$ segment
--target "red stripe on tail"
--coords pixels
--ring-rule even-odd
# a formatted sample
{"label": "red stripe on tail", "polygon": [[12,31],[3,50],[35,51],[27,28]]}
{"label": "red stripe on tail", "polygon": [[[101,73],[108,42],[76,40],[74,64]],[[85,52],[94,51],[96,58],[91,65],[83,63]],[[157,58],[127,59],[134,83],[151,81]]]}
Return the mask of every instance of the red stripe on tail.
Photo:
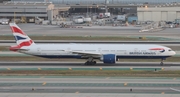
{"label": "red stripe on tail", "polygon": [[31,39],[30,41],[26,41],[19,44],[20,47],[25,46],[30,46],[33,42]]}
{"label": "red stripe on tail", "polygon": [[22,30],[16,27],[12,26],[10,27],[13,33],[20,33],[18,34],[26,35]]}

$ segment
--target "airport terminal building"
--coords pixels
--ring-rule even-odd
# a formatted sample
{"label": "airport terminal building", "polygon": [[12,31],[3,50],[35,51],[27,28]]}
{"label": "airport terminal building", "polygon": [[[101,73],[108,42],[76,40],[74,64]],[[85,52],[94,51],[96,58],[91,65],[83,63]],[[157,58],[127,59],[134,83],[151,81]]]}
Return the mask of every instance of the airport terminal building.
{"label": "airport terminal building", "polygon": [[175,5],[177,6],[162,6],[146,7],[138,7],[137,11],[138,21],[175,21],[175,19],[180,19],[180,4]]}
{"label": "airport terminal building", "polygon": [[55,4],[59,3],[60,4],[68,4],[66,3],[71,4],[88,4],[86,3],[90,4],[91,2],[91,4],[96,3],[96,4],[105,3],[106,2],[110,4],[125,3],[137,3],[135,4],[140,3],[146,3],[144,2],[148,3],[147,2],[151,4],[162,3],[167,3],[176,2],[180,2],[180,0],[147,0],[149,1],[141,0],[10,0],[13,1],[35,1],[40,2],[38,1],[42,2],[46,1],[51,2]]}
{"label": "airport terminal building", "polygon": [[[11,0],[11,2],[8,2],[0,3],[0,18],[25,18],[27,22],[34,22],[33,20],[37,17],[42,18],[46,20],[53,20],[54,17],[60,14],[60,11],[65,11],[69,10],[69,11],[78,9],[78,13],[79,11],[80,13],[79,9],[85,8],[84,9],[87,13],[87,9],[93,13],[93,12],[97,12],[100,8],[101,7],[105,7],[102,3],[107,3],[108,7],[108,11],[113,12],[115,8],[122,10],[124,10],[123,7],[130,8],[134,8],[136,13],[137,13],[138,21],[173,21],[176,19],[180,19],[180,4],[180,0],[151,0],[147,2],[144,2],[144,0]],[[139,5],[137,5],[141,3],[153,3],[146,6]],[[173,3],[168,3],[170,2],[175,2]],[[88,2],[88,7],[87,5]],[[127,4],[122,4],[125,3]],[[162,4],[157,4],[160,3]],[[98,8],[97,6],[98,3]]]}
{"label": "airport terminal building", "polygon": [[50,2],[3,2],[5,3],[0,3],[0,18],[5,18],[14,19],[12,18],[21,19],[25,19],[26,22],[34,22],[36,17],[43,18],[41,19],[48,20],[52,20],[54,16],[58,15],[59,10],[63,10],[61,9],[59,9],[54,6],[55,5]]}

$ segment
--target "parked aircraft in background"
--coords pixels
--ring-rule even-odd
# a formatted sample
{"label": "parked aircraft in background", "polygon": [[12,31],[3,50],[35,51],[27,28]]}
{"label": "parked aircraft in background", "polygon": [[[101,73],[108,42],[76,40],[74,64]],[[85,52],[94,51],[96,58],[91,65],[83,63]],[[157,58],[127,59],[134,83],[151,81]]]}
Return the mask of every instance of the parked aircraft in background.
{"label": "parked aircraft in background", "polygon": [[109,64],[115,64],[118,59],[127,58],[131,58],[136,59],[134,58],[147,59],[161,59],[161,63],[159,64],[163,65],[163,60],[176,54],[171,48],[159,45],[141,44],[88,44],[78,44],[74,43],[60,44],[35,44],[34,41],[29,38],[15,23],[10,23],[10,27],[12,31],[16,41],[17,45],[15,46],[11,46],[10,49],[12,51],[18,51],[18,52],[27,54],[40,57],[49,58],[70,58],[87,59],[87,62],[84,63],[87,65],[92,65],[96,64],[96,60],[95,62],[94,59],[98,59],[104,63]]}

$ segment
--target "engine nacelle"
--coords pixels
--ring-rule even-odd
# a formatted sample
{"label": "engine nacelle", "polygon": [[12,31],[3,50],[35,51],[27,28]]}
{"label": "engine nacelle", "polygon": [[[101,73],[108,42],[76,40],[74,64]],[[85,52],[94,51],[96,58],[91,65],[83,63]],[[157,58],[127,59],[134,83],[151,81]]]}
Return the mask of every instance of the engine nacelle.
{"label": "engine nacelle", "polygon": [[114,54],[108,54],[104,55],[99,59],[105,63],[112,64],[116,63],[116,55]]}

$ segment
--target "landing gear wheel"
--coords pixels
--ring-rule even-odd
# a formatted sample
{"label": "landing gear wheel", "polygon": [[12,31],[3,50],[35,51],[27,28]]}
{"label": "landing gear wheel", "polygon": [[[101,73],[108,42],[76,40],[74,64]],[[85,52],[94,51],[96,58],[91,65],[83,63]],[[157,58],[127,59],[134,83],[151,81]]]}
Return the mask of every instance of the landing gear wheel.
{"label": "landing gear wheel", "polygon": [[84,65],[90,65],[91,62],[87,61],[87,63],[86,61]]}
{"label": "landing gear wheel", "polygon": [[161,59],[161,61],[160,65],[163,66],[165,64],[163,63],[165,59]]}
{"label": "landing gear wheel", "polygon": [[85,65],[95,65],[96,63],[96,61],[90,61],[92,62],[89,61],[85,62],[84,66]]}
{"label": "landing gear wheel", "polygon": [[162,66],[165,64],[162,62],[159,64]]}
{"label": "landing gear wheel", "polygon": [[93,65],[97,64],[96,63],[96,61],[93,61]]}
{"label": "landing gear wheel", "polygon": [[87,61],[87,63],[86,61],[84,65],[95,65],[96,63],[96,61],[93,61],[93,57],[89,57]]}
{"label": "landing gear wheel", "polygon": [[96,63],[96,61],[93,61],[93,57],[89,57],[87,61],[86,61],[84,65],[95,65]]}

